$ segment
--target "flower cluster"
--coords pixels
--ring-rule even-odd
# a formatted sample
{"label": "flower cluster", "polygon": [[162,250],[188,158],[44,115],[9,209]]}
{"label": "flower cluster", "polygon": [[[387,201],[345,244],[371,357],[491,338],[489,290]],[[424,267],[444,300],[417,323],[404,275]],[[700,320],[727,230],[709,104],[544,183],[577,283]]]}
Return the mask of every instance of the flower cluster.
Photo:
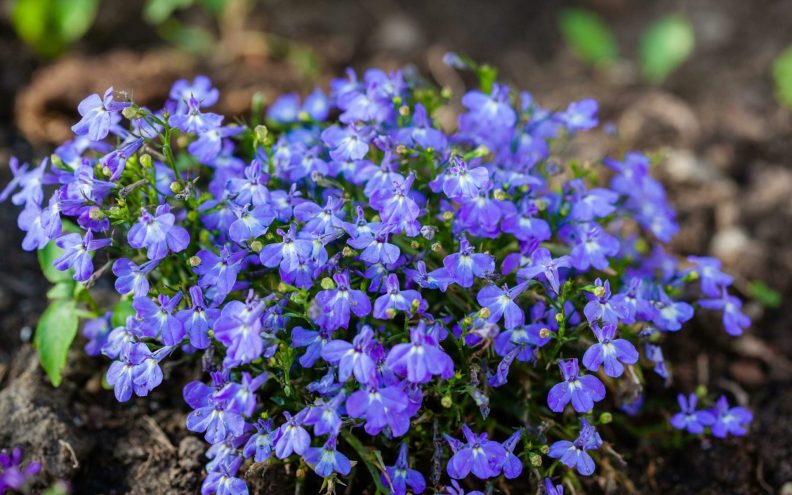
{"label": "flower cluster", "polygon": [[[643,401],[644,366],[667,378],[661,343],[693,316],[695,306],[722,312],[726,331],[737,336],[749,323],[738,300],[727,291],[732,281],[713,258],[678,259],[663,248],[679,228],[660,183],[650,176],[650,160],[638,153],[603,160],[603,167],[566,158],[560,144],[598,125],[597,103],[586,99],[557,112],[541,107],[530,94],[493,82],[492,71],[454,56],[449,61],[475,71],[482,85],[460,98],[464,109],[453,129],[443,129],[433,118],[450,98],[411,72],[371,70],[332,81],[329,94],[317,89],[306,98],[286,94],[246,126],[209,111],[219,94],[206,77],[176,82],[163,109],[145,109],[111,91],[84,99],[74,137],[35,168],[13,162],[14,180],[1,196],[25,207],[19,219],[26,249],[41,249],[53,242],[62,250],[53,265],[88,287],[111,270],[121,302],[109,311],[99,308],[87,291],[78,291],[79,303],[96,316],[85,324],[86,351],[112,359],[106,378],[120,402],[147,395],[167,378],[162,361],[202,366],[206,379],[186,384],[182,394],[191,411],[185,425],[209,443],[203,494],[248,493],[240,470],[245,463],[302,461],[328,481],[350,474],[354,461],[367,465],[379,490],[395,494],[420,493],[431,486],[464,495],[458,480],[477,478],[482,485],[523,476],[524,464],[539,469],[548,456],[586,476],[595,472],[601,444],[598,409],[619,409],[634,415]],[[674,426],[699,434],[709,425],[714,436],[743,435],[751,414],[721,401],[712,412],[696,411],[693,399],[673,421]],[[544,483],[549,494],[564,492],[550,477]],[[44,185],[55,190],[45,203]]]}
{"label": "flower cluster", "polygon": [[31,479],[39,473],[41,469],[41,463],[37,461],[29,461],[23,468],[23,452],[19,447],[15,447],[11,452],[0,451],[0,494],[3,494],[10,490],[15,491],[20,491],[28,485]]}

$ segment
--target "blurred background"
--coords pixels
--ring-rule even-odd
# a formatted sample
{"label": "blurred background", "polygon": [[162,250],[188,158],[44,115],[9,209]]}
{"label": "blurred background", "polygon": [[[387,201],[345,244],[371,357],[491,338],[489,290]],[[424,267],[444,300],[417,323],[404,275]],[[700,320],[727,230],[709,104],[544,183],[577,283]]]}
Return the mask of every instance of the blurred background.
{"label": "blurred background", "polygon": [[[792,493],[792,315],[782,310],[792,290],[792,2],[788,0],[587,0],[583,1],[463,0],[3,0],[0,12],[0,183],[11,178],[6,165],[11,154],[27,160],[48,155],[57,144],[70,137],[79,100],[112,85],[143,105],[162,103],[173,80],[201,73],[209,75],[221,90],[220,112],[244,118],[254,99],[272,101],[281,91],[308,91],[346,68],[414,66],[439,84],[460,93],[466,82],[441,62],[444,52],[457,51],[498,68],[501,79],[531,92],[544,106],[560,108],[576,98],[596,97],[610,137],[597,133],[576,144],[584,156],[593,158],[630,149],[648,150],[661,160],[656,173],[668,187],[683,227],[672,247],[678,254],[710,254],[723,258],[756,323],[741,339],[728,339],[717,322],[701,318],[687,336],[676,339],[667,352],[681,390],[703,385],[724,389],[749,401],[757,416],[752,436],[716,449],[704,444],[667,455],[639,442],[627,447],[627,471],[638,493]],[[200,441],[162,426],[172,442],[153,454],[136,436],[167,412],[167,399],[158,411],[137,404],[122,410],[96,395],[88,378],[57,390],[50,398],[59,433],[73,439],[83,463],[62,470],[82,493],[157,493],[163,482],[180,493],[193,493],[200,474]],[[39,275],[35,255],[22,253],[14,206],[0,204],[0,387],[9,388],[24,366],[17,356],[45,304],[46,284]],[[64,422],[60,416],[90,415],[92,426]],[[16,402],[8,414],[16,414],[25,404]],[[109,441],[123,449],[123,456],[105,444]]]}

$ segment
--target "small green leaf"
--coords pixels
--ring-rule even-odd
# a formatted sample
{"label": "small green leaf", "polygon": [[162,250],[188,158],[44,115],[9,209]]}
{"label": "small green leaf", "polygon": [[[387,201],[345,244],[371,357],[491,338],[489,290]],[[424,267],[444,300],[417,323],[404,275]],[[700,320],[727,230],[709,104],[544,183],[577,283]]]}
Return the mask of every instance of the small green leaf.
{"label": "small green leaf", "polygon": [[99,4],[99,0],[55,0],[51,12],[53,19],[62,40],[67,43],[73,42],[83,36],[92,25],[97,13]]}
{"label": "small green leaf", "polygon": [[41,54],[45,56],[54,56],[64,51],[68,44],[83,36],[93,23],[97,13],[99,0],[15,0],[12,5],[11,14],[11,21],[19,37]]}
{"label": "small green leaf", "polygon": [[693,27],[688,19],[680,15],[672,15],[659,20],[652,24],[642,37],[640,45],[640,55],[642,71],[645,78],[652,83],[661,83],[680,65],[689,57],[693,50],[695,41]]}
{"label": "small green leaf", "polygon": [[366,447],[351,433],[343,432],[342,436],[347,443],[354,449],[369,472],[375,485],[377,494],[381,493],[383,494],[392,493],[384,485],[381,479],[380,472],[384,472],[383,468],[375,464],[376,456],[372,456],[372,452]]}
{"label": "small green leaf", "polygon": [[783,104],[792,108],[792,45],[780,54],[778,58],[774,61],[773,70],[773,76],[775,84],[775,90],[777,99]]}
{"label": "small green leaf", "polygon": [[47,292],[47,296],[49,300],[65,299],[69,299],[73,298],[75,286],[75,282],[70,279],[58,282]]}
{"label": "small green leaf", "polygon": [[577,8],[570,8],[562,11],[559,16],[558,22],[561,33],[566,43],[579,58],[592,65],[599,67],[613,63],[618,58],[618,46],[610,28],[594,13],[585,9]]}
{"label": "small green leaf", "polygon": [[168,19],[175,11],[189,6],[193,4],[193,0],[148,0],[145,4],[143,10],[143,16],[146,21],[152,24],[160,24]]}
{"label": "small green leaf", "polygon": [[128,316],[131,316],[135,314],[135,311],[130,301],[126,299],[121,299],[117,304],[113,310],[113,313],[111,319],[111,323],[114,328],[125,325]]}
{"label": "small green leaf", "polygon": [[751,298],[755,300],[764,306],[770,308],[777,308],[781,306],[782,300],[781,294],[768,286],[763,281],[754,281],[750,283],[748,288]]}
{"label": "small green leaf", "polygon": [[78,321],[75,301],[59,299],[52,302],[44,312],[39,320],[34,339],[34,343],[38,351],[40,361],[55,388],[60,385],[63,371],[65,367],[68,351],[77,333]]}
{"label": "small green leaf", "polygon": [[38,256],[39,262],[42,272],[47,279],[54,284],[73,280],[73,272],[71,269],[64,271],[60,271],[53,266],[53,262],[62,255],[64,251],[54,243],[56,241],[50,241],[44,248],[38,251]]}

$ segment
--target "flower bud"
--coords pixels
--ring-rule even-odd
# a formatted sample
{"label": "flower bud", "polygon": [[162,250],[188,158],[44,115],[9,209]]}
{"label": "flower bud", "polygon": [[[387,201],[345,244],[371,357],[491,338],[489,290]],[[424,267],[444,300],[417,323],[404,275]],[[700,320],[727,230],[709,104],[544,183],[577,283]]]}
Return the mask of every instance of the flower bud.
{"label": "flower bud", "polygon": [[483,319],[488,319],[491,315],[491,311],[489,308],[485,307],[479,310],[479,317]]}
{"label": "flower bud", "polygon": [[543,339],[548,338],[552,336],[552,333],[548,328],[544,327],[540,329],[539,333],[539,337]]}
{"label": "flower bud", "polygon": [[408,116],[410,113],[410,109],[408,106],[404,105],[399,108],[399,114],[404,117]]}
{"label": "flower bud", "polygon": [[435,236],[436,230],[435,228],[431,226],[426,225],[421,227],[420,232],[421,236],[428,240],[432,240]]}
{"label": "flower bud", "polygon": [[443,99],[448,99],[452,97],[453,96],[453,92],[451,88],[447,86],[444,86],[441,90],[440,94]]}
{"label": "flower bud", "polygon": [[250,243],[249,248],[251,252],[255,253],[259,253],[263,248],[263,244],[260,240],[255,240]]}
{"label": "flower bud", "polygon": [[395,151],[396,154],[406,154],[408,150],[408,149],[405,145],[401,144],[400,144],[396,146]]}
{"label": "flower bud", "polygon": [[342,250],[342,256],[347,257],[348,257],[352,256],[354,252],[351,247],[347,246],[343,246],[345,247]]}
{"label": "flower bud", "polygon": [[311,119],[310,114],[303,110],[298,113],[298,119],[302,122],[309,122]]}
{"label": "flower bud", "polygon": [[413,240],[410,244],[411,248],[416,250],[420,248],[420,243],[417,243],[419,242]]}
{"label": "flower bud", "polygon": [[419,309],[421,304],[421,300],[419,299],[414,299],[411,304],[411,310],[414,314]]}
{"label": "flower bud", "polygon": [[396,316],[397,312],[394,308],[389,308],[385,311],[386,315],[387,320],[388,319],[392,319]]}
{"label": "flower bud", "polygon": [[264,125],[257,125],[254,129],[255,136],[257,141],[261,143],[266,143],[269,137],[269,133],[268,128]]}
{"label": "flower bud", "polygon": [[335,288],[335,284],[333,280],[329,277],[324,277],[321,281],[321,285],[322,289],[327,290],[331,290]]}
{"label": "flower bud", "polygon": [[554,319],[555,317],[556,322],[560,324],[561,323],[563,322],[565,318],[564,314],[559,312],[560,313],[556,313]]}
{"label": "flower bud", "polygon": [[112,175],[112,171],[106,166],[102,166],[101,170],[102,174],[106,177],[110,177]]}
{"label": "flower bud", "polygon": [[493,194],[494,198],[497,200],[501,201],[506,200],[508,196],[504,190],[502,189],[496,189]]}
{"label": "flower bud", "polygon": [[443,211],[442,217],[444,221],[450,221],[453,219],[454,215],[452,211],[445,211],[444,213]]}
{"label": "flower bud", "polygon": [[177,194],[181,192],[182,191],[182,187],[180,183],[173,181],[170,185],[170,189],[172,193]]}
{"label": "flower bud", "polygon": [[202,262],[201,258],[197,256],[191,256],[188,261],[191,267],[195,267],[199,266]]}
{"label": "flower bud", "polygon": [[529,460],[530,464],[534,467],[538,467],[542,466],[542,457],[539,455],[535,453],[531,453],[530,455],[529,453]]}
{"label": "flower bud", "polygon": [[431,250],[434,252],[440,252],[442,249],[442,245],[440,244],[442,243],[436,242],[431,245]]}
{"label": "flower bud", "polygon": [[446,408],[447,409],[453,406],[453,401],[452,399],[449,395],[446,395],[442,397],[441,402],[442,407]]}
{"label": "flower bud", "polygon": [[136,105],[132,105],[124,108],[121,113],[124,117],[129,120],[141,118],[140,113],[140,109]]}
{"label": "flower bud", "polygon": [[608,424],[612,422],[613,418],[611,413],[609,412],[603,412],[600,416],[598,421],[602,424]]}
{"label": "flower bud", "polygon": [[534,201],[534,204],[539,212],[542,212],[546,210],[548,206],[548,202],[544,199],[542,198]]}
{"label": "flower bud", "polygon": [[548,445],[542,445],[539,450],[540,450],[541,453],[545,455],[549,453],[550,449]]}
{"label": "flower bud", "polygon": [[151,156],[148,154],[144,154],[140,156],[140,163],[143,168],[149,168],[153,165],[153,161]]}

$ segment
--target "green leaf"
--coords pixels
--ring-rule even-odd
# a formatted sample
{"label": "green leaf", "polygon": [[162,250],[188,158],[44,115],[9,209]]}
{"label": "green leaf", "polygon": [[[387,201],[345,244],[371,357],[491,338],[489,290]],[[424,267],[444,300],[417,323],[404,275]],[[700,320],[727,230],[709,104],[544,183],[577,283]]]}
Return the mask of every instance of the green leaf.
{"label": "green leaf", "polygon": [[60,271],[53,266],[53,262],[62,255],[64,251],[54,243],[56,241],[50,241],[44,248],[38,251],[38,259],[42,272],[47,279],[54,284],[73,280],[73,270]]}
{"label": "green leaf", "polygon": [[610,28],[594,13],[585,9],[577,8],[570,8],[561,11],[558,20],[559,29],[566,43],[579,58],[592,65],[599,67],[605,66],[616,61],[618,54],[618,46]]}
{"label": "green leaf", "polygon": [[773,67],[773,76],[775,84],[775,90],[776,96],[780,103],[792,108],[792,45],[785,49],[774,62]]}
{"label": "green leaf", "polygon": [[71,299],[74,295],[75,283],[72,279],[57,282],[47,293],[47,297],[51,300],[64,299]]}
{"label": "green leaf", "polygon": [[189,6],[193,4],[193,0],[149,0],[144,4],[143,16],[146,21],[152,24],[160,24],[168,19],[175,11]]}
{"label": "green leaf", "polygon": [[111,321],[112,327],[115,328],[126,324],[127,317],[135,314],[135,311],[130,301],[126,299],[121,299],[117,304],[113,310]]}
{"label": "green leaf", "polygon": [[44,56],[53,56],[65,50],[68,44],[82,37],[93,23],[98,10],[99,0],[15,0],[11,9],[11,22],[20,38]]}
{"label": "green leaf", "polygon": [[384,472],[384,468],[381,466],[375,465],[376,456],[372,456],[372,452],[363,445],[352,433],[342,432],[342,436],[347,443],[354,449],[369,472],[375,484],[377,494],[386,494],[391,492],[384,485],[380,476],[380,472]]}
{"label": "green leaf", "polygon": [[749,284],[748,290],[751,298],[755,300],[766,307],[773,308],[777,308],[781,306],[782,300],[781,294],[768,286],[763,281],[754,281]]}
{"label": "green leaf", "polygon": [[672,15],[659,20],[652,24],[642,37],[640,45],[640,54],[641,66],[644,77],[652,83],[661,83],[680,65],[689,57],[693,50],[695,42],[692,24],[686,17],[679,15]]}
{"label": "green leaf", "polygon": [[77,333],[78,321],[76,305],[75,301],[59,299],[52,302],[44,312],[39,320],[34,339],[34,343],[38,351],[40,361],[55,388],[60,385],[63,371],[65,367],[68,351]]}

